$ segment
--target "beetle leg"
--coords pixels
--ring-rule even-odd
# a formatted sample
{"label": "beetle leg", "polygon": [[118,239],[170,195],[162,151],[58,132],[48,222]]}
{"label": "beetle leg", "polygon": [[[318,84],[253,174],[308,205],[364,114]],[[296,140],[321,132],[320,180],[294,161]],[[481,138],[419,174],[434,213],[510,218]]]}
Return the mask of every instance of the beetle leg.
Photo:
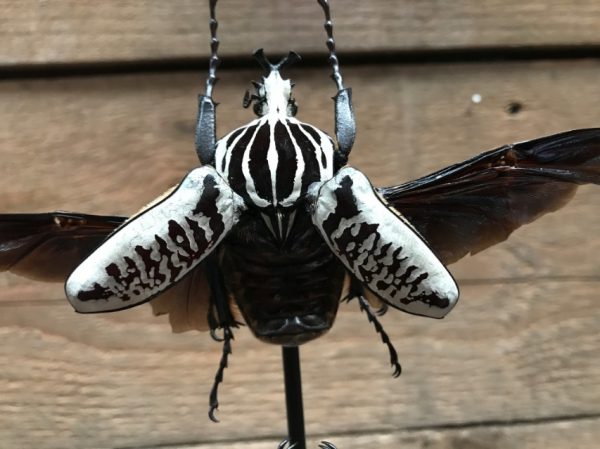
{"label": "beetle leg", "polygon": [[367,315],[368,321],[372,323],[376,331],[380,336],[382,341],[388,349],[390,359],[390,363],[394,370],[393,377],[399,377],[401,373],[402,369],[398,359],[398,355],[396,350],[388,335],[379,321],[377,317],[377,312],[373,314],[363,292],[357,296],[358,302],[361,310]]}
{"label": "beetle leg", "polygon": [[352,93],[351,88],[344,88],[346,89],[340,90],[334,98],[335,104],[335,132],[339,150],[342,157],[342,161],[344,164],[347,160],[350,152],[354,143],[356,131],[355,128],[355,121],[351,95]]}
{"label": "beetle leg", "polygon": [[391,365],[394,369],[393,377],[397,377],[400,376],[402,369],[398,359],[397,352],[387,333],[385,331],[382,324],[378,320],[377,316],[381,316],[385,312],[381,313],[380,312],[384,307],[387,311],[387,306],[384,302],[384,306],[373,312],[369,303],[365,295],[365,286],[353,276],[351,276],[349,292],[347,296],[341,299],[349,303],[352,299],[357,298],[359,304],[360,310],[366,314],[369,322],[373,324],[375,330],[380,336],[383,343],[387,346]]}
{"label": "beetle leg", "polygon": [[332,78],[336,84],[338,91],[334,98],[335,104],[335,132],[339,150],[342,157],[341,165],[345,165],[355,140],[356,128],[353,108],[352,103],[352,93],[351,88],[344,88],[338,59],[335,48],[335,41],[333,37],[333,24],[328,0],[318,0],[319,5],[322,7],[325,15],[325,22],[324,27],[327,34],[327,39],[326,43],[329,51],[329,61],[333,69]]}
{"label": "beetle leg", "polygon": [[199,95],[198,114],[195,136],[195,144],[197,153],[201,163],[205,165],[214,163],[214,158],[216,138],[216,104],[212,98],[212,94],[213,88],[217,81],[216,70],[220,63],[218,52],[219,41],[217,35],[218,22],[216,19],[216,6],[217,0],[210,0],[209,4],[210,8],[210,25],[211,41],[210,45],[211,51],[211,55],[209,65],[209,75],[206,82],[206,90],[205,94]]}
{"label": "beetle leg", "polygon": [[224,329],[222,354],[209,397],[209,418],[214,422],[219,422],[215,415],[219,405],[218,398],[218,387],[222,382],[225,368],[227,368],[229,355],[232,353],[231,346],[231,341],[234,339],[233,332],[229,326],[225,326]]}
{"label": "beetle leg", "polygon": [[[219,328],[234,327],[238,327],[238,323],[233,316],[229,307],[229,303],[227,290],[223,276],[219,266],[216,254],[212,253],[207,258],[205,265],[206,278],[210,287],[211,297],[210,295],[211,309],[209,319],[210,329],[214,331]],[[221,337],[217,337],[216,341],[223,341]]]}
{"label": "beetle leg", "polygon": [[389,307],[387,304],[383,303],[381,307],[375,310],[375,314],[380,317],[385,315],[387,312],[389,308]]}
{"label": "beetle leg", "polygon": [[[218,387],[223,382],[224,372],[228,365],[228,359],[232,352],[231,346],[231,342],[234,338],[232,327],[238,327],[229,307],[227,291],[222,273],[219,267],[216,254],[212,253],[207,258],[205,267],[207,280],[209,284],[211,293],[211,306],[208,319],[211,330],[211,335],[214,340],[223,343],[222,355],[220,361],[214,380],[209,397],[209,418],[214,422],[219,422],[215,415],[219,405],[218,398]],[[221,337],[216,335],[216,329],[223,329],[223,336]]]}
{"label": "beetle leg", "polygon": [[210,96],[203,95],[199,95],[199,99],[197,124],[195,134],[195,143],[196,151],[200,161],[204,165],[214,164],[214,159],[216,139],[216,126],[215,111],[216,105]]}

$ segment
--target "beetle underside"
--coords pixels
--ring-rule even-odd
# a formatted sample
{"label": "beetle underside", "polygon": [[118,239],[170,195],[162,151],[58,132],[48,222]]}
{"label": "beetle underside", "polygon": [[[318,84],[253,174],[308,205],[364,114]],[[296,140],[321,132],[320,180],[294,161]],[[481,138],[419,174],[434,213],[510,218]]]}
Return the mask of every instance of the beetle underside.
{"label": "beetle underside", "polygon": [[263,220],[252,213],[241,219],[222,246],[220,259],[226,284],[233,295],[249,327],[258,338],[266,342],[285,345],[298,345],[318,337],[330,329],[333,324],[341,295],[345,269],[332,253],[316,231],[307,212],[301,208],[283,212],[295,216],[286,240],[280,244],[271,236]]}

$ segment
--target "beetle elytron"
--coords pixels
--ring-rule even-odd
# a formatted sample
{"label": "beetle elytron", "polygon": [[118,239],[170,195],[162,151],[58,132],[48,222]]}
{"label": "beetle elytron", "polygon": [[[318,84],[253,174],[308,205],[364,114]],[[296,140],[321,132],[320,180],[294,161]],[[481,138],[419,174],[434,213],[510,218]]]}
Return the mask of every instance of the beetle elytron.
{"label": "beetle elytron", "polygon": [[320,336],[332,326],[340,299],[357,298],[389,349],[396,376],[400,371],[395,351],[368,305],[390,306],[418,315],[442,318],[458,300],[458,287],[444,265],[503,241],[515,229],[565,205],[579,184],[600,182],[600,129],[577,130],[499,148],[403,185],[376,190],[359,170],[346,165],[356,135],[350,89],[344,89],[335,50],[328,1],[319,0],[326,17],[327,44],[337,90],[335,101],[335,140],[312,125],[297,121],[291,81],[281,78],[280,69],[300,59],[293,51],[277,64],[270,63],[260,49],[254,55],[266,73],[252,94],[246,93],[244,107],[252,106],[258,118],[216,141],[215,110],[212,94],[218,65],[215,10],[216,0],[211,0],[211,57],[206,93],[200,96],[195,146],[202,166],[189,173],[178,186],[130,219],[67,213],[0,215],[0,268],[40,280],[66,280],[66,295],[76,311],[84,313],[116,311],[150,301],[156,314],[169,314],[174,331],[224,329],[224,354],[211,397],[211,416],[217,406],[216,391],[230,352],[231,328],[243,320],[260,340],[281,345],[299,345]]}

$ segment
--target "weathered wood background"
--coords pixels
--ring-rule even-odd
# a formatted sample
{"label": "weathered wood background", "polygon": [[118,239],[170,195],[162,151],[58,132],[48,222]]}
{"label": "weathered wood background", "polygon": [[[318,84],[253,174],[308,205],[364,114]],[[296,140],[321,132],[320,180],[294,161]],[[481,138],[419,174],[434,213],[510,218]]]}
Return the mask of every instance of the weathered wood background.
{"label": "weathered wood background", "polygon": [[[331,334],[303,348],[305,402],[310,448],[320,439],[331,439],[342,449],[373,447],[457,449],[512,448],[600,448],[600,188],[584,187],[566,208],[516,232],[509,241],[451,267],[462,286],[462,300],[448,319],[437,321],[391,312],[383,319],[403,361],[404,375],[392,380],[385,348],[354,304],[344,307]],[[197,92],[202,91],[207,44],[206,2],[187,0],[160,1],[0,0],[0,212],[67,210],[128,215],[181,178],[197,162],[192,147]],[[354,88],[359,133],[352,159],[378,186],[398,183],[501,144],[574,128],[600,126],[600,59],[592,51],[600,48],[600,3],[596,0],[475,1],[337,0],[333,5],[339,47],[346,83]],[[206,419],[208,393],[220,354],[220,346],[199,334],[172,335],[165,320],[151,318],[148,306],[102,316],[77,316],[63,298],[60,285],[35,285],[12,275],[0,276],[0,448],[274,448],[286,431],[279,349],[256,342],[245,328],[237,333],[233,355],[221,393],[220,425]],[[220,9],[223,66],[216,92],[221,133],[252,118],[240,105],[242,96],[259,69],[240,69],[253,49],[263,45],[270,56],[292,49],[315,57],[289,71],[297,83],[300,118],[331,132],[334,87],[325,64],[321,13],[316,2],[222,0]]]}

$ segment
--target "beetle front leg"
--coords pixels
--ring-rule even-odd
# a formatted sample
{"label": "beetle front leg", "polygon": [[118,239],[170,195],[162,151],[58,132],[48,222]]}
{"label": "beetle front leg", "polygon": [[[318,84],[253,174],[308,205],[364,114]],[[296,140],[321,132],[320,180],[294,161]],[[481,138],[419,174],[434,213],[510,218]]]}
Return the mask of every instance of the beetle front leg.
{"label": "beetle front leg", "polygon": [[352,92],[351,88],[345,88],[338,91],[337,95],[334,97],[335,105],[335,132],[339,150],[344,159],[344,164],[347,160],[350,152],[353,146],[356,134],[354,113],[352,103]]}
{"label": "beetle front leg", "polygon": [[214,160],[216,137],[216,105],[212,98],[212,90],[217,81],[216,71],[220,61],[218,54],[219,41],[217,37],[217,31],[218,25],[215,12],[217,0],[210,0],[210,11],[211,55],[209,65],[209,75],[206,82],[206,94],[199,95],[198,114],[195,136],[195,145],[198,156],[202,164],[212,164]]}
{"label": "beetle front leg", "polygon": [[196,151],[200,161],[203,165],[212,164],[214,160],[216,137],[216,124],[215,111],[216,105],[210,96],[204,95],[199,95],[198,115],[195,136],[195,143]]}
{"label": "beetle front leg", "polygon": [[356,128],[353,108],[352,103],[352,93],[351,88],[344,88],[338,60],[335,49],[335,41],[333,37],[333,24],[331,18],[330,9],[328,0],[317,0],[325,13],[325,22],[324,27],[327,34],[327,39],[326,43],[329,51],[329,61],[333,69],[332,78],[336,84],[338,91],[334,98],[335,104],[335,132],[339,150],[343,160],[341,165],[345,165],[355,140]]}

